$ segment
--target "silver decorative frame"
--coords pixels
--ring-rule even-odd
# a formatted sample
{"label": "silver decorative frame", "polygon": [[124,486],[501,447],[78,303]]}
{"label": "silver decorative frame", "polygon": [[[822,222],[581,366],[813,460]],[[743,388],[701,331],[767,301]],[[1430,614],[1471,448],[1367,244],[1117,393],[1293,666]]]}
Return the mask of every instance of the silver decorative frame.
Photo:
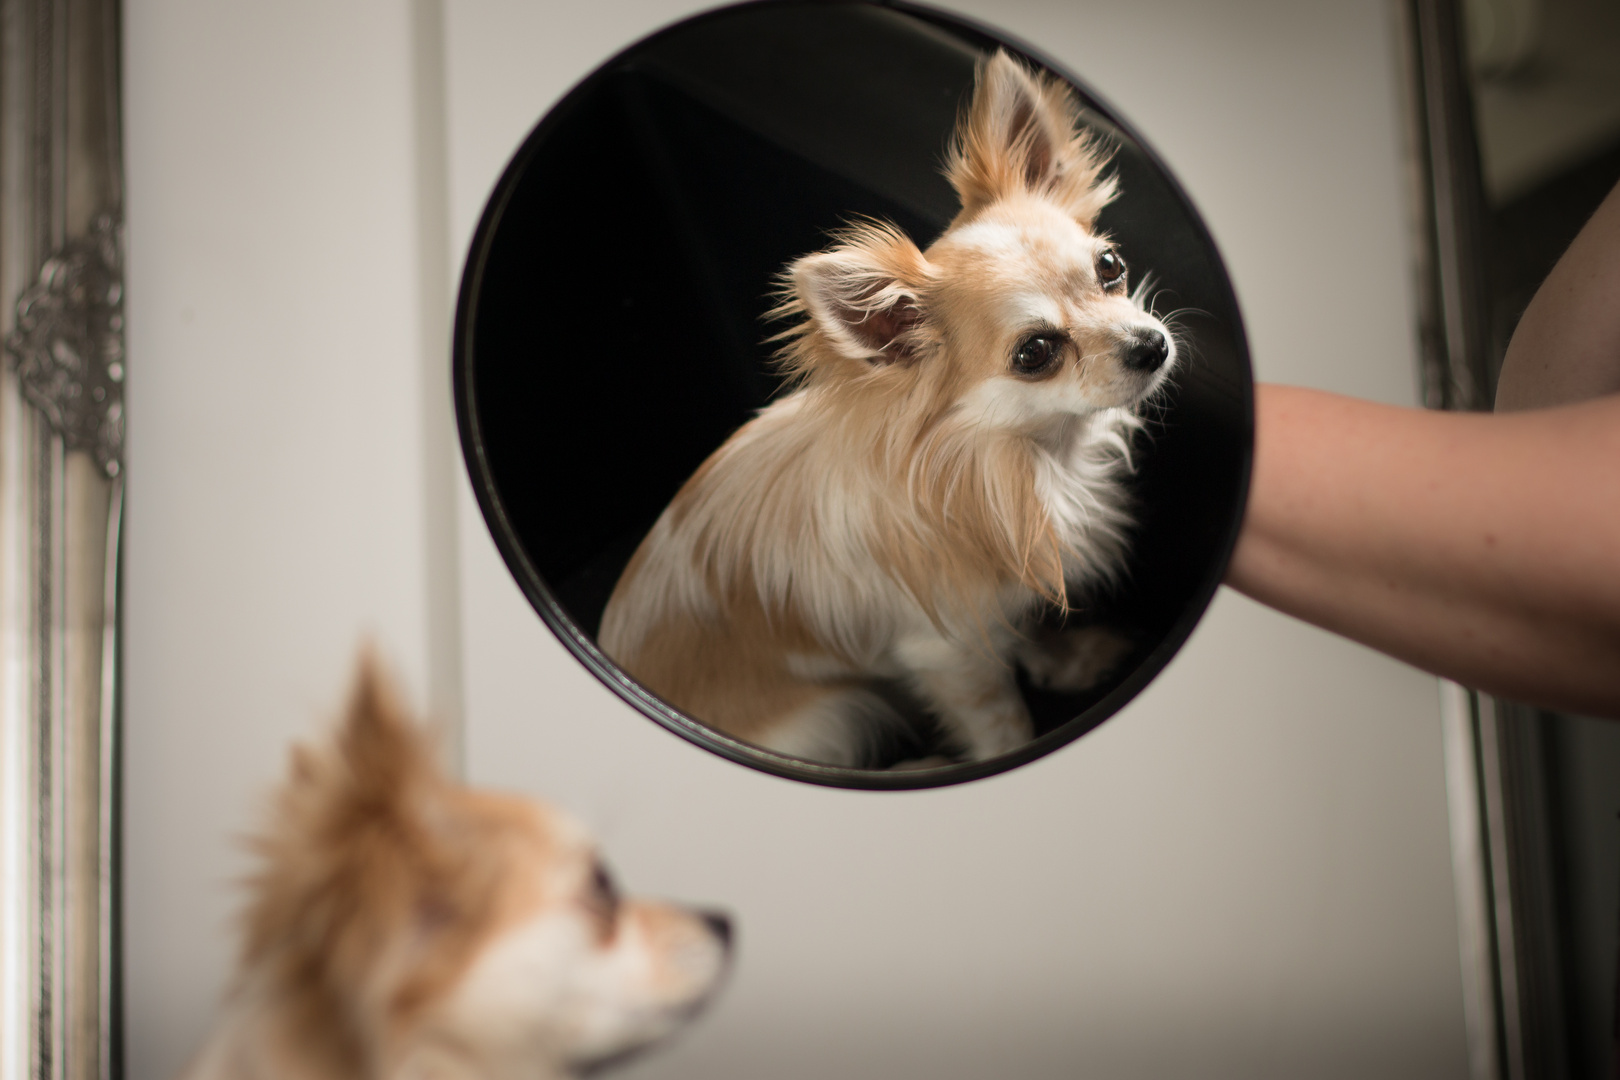
{"label": "silver decorative frame", "polygon": [[[1441,710],[1470,1071],[1473,1080],[1552,1080],[1568,1076],[1561,979],[1551,891],[1549,809],[1542,782],[1543,724],[1538,711],[1442,680]],[[1421,387],[1424,405],[1436,409],[1490,411],[1499,360],[1493,353],[1486,254],[1488,221],[1467,65],[1462,0],[1394,0],[1407,77],[1406,90],[1421,354]]]}
{"label": "silver decorative frame", "polygon": [[118,554],[123,495],[122,166],[118,0],[0,0],[0,342],[0,643],[0,1080],[99,1080],[117,1075],[116,810],[118,667]]}

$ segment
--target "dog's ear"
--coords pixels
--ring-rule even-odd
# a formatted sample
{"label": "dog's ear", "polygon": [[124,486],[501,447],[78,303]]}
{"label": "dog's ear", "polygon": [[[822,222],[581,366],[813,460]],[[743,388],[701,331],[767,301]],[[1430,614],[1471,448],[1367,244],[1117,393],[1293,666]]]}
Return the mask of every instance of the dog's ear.
{"label": "dog's ear", "polygon": [[[301,746],[294,749],[290,774],[280,789],[270,826],[255,841],[261,861],[246,916],[244,966],[268,971],[290,991],[335,1005],[359,1001],[374,990],[369,972],[397,941],[418,941],[419,906],[425,883],[438,876],[449,851],[435,833],[435,817],[449,785],[430,746],[392,688],[370,649],[362,654],[358,674],[335,739],[321,746]],[[355,1022],[357,1005],[341,1016]]]}
{"label": "dog's ear", "polygon": [[807,336],[819,336],[841,357],[880,365],[915,360],[923,344],[923,287],[928,279],[928,264],[914,243],[895,227],[869,222],[844,232],[835,247],[797,259],[787,271],[792,295],[783,310],[808,315]]}
{"label": "dog's ear", "polygon": [[1022,192],[1042,194],[1055,200],[1087,229],[1093,228],[1099,211],[1115,196],[1115,179],[1101,175],[1107,160],[1092,138],[1080,132],[1078,105],[1070,88],[1055,76],[1033,73],[1001,49],[979,66],[973,101],[957,128],[946,172],[962,203],[963,217],[970,217],[989,203]]}
{"label": "dog's ear", "polygon": [[420,798],[441,781],[441,774],[430,742],[400,700],[373,649],[368,645],[361,650],[356,678],[337,739],[337,749],[344,766],[348,784],[343,796],[370,814],[408,816],[417,812]]}

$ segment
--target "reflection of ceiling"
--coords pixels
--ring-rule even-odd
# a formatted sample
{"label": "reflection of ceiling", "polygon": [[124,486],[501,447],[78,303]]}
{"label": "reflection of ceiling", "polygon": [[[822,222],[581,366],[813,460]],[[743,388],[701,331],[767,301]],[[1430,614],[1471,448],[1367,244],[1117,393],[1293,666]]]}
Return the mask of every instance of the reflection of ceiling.
{"label": "reflection of ceiling", "polygon": [[1472,45],[1480,49],[1479,18],[1527,12],[1535,27],[1534,41],[1506,71],[1489,72],[1476,81],[1476,109],[1487,193],[1496,206],[1510,201],[1620,138],[1620,4],[1610,0],[1476,0],[1467,7],[1475,24]]}

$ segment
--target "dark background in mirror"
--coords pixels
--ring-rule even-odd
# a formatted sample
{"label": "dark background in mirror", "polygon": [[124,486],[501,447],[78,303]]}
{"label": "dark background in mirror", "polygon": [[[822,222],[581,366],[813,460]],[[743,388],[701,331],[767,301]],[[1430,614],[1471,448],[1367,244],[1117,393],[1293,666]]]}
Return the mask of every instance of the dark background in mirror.
{"label": "dark background in mirror", "polygon": [[[958,204],[939,167],[979,56],[998,42],[938,15],[857,4],[772,4],[734,9],[679,25],[623,53],[570,94],[532,133],[496,191],[474,244],[457,322],[457,388],[464,442],[486,516],[524,558],[502,547],[529,596],[566,639],[547,607],[553,600],[579,629],[593,638],[609,593],[633,551],[685,478],[779,389],[765,317],[776,275],[790,259],[825,246],[830,231],[862,215],[894,221],[924,247],[946,227]],[[1139,646],[1110,683],[1083,697],[1025,691],[1045,750],[1100,723],[1155,675],[1191,630],[1222,575],[1246,489],[1252,387],[1241,324],[1224,271],[1201,223],[1171,179],[1081,91],[1089,122],[1115,145],[1122,195],[1102,217],[1138,280],[1146,272],[1157,282],[1156,311],[1190,309],[1178,322],[1186,361],[1150,417],[1135,480],[1141,524],[1126,585],[1085,605],[1078,616],[1127,629]]]}

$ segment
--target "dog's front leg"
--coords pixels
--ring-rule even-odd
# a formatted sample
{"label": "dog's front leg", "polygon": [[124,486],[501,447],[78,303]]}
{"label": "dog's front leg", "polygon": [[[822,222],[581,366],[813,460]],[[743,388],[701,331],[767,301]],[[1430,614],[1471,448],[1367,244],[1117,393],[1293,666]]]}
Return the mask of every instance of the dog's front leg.
{"label": "dog's front leg", "polygon": [[1033,738],[1033,725],[1018,689],[1012,664],[1002,659],[985,643],[964,646],[936,636],[919,636],[902,641],[896,651],[915,691],[935,713],[949,736],[973,760],[984,760],[1011,751]]}
{"label": "dog's front leg", "polygon": [[1028,639],[1017,646],[1018,658],[1036,687],[1060,692],[1077,693],[1092,690],[1117,669],[1133,647],[1132,639],[1118,632],[1099,625],[1061,628],[1037,627]]}

